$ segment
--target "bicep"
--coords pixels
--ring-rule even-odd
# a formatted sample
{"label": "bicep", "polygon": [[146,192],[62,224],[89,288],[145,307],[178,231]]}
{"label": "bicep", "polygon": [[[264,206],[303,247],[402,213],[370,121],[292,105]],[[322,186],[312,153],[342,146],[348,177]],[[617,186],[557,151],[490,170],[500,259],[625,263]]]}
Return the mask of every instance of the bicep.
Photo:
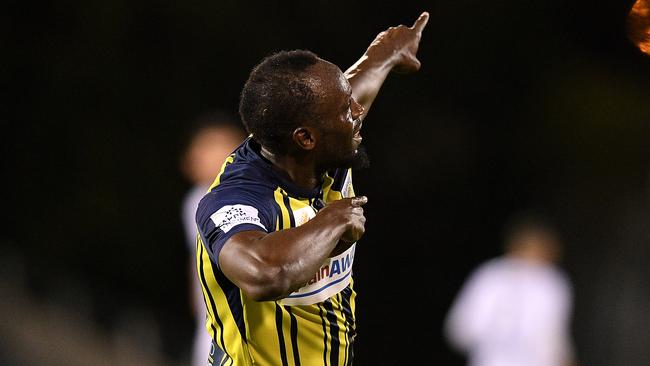
{"label": "bicep", "polygon": [[256,273],[260,268],[262,264],[259,241],[268,234],[263,231],[250,230],[240,232],[235,234],[225,241],[218,258],[219,266],[228,279],[240,287],[241,284],[250,282],[256,277]]}
{"label": "bicep", "polygon": [[282,267],[273,259],[276,246],[266,240],[271,234],[261,231],[252,231],[243,231],[235,234],[226,241],[219,257],[219,261],[221,270],[227,278],[243,291],[246,296],[255,301],[263,301],[276,299],[286,294],[289,285],[281,275]]}

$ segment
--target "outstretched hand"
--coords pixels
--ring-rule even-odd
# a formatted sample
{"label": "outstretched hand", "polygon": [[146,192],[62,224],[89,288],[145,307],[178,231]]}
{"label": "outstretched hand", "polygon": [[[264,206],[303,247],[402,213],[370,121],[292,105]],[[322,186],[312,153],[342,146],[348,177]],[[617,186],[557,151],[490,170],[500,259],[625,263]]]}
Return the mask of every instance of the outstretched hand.
{"label": "outstretched hand", "polygon": [[370,45],[366,53],[367,57],[389,60],[392,67],[392,71],[399,73],[410,73],[418,71],[421,65],[416,56],[418,50],[422,32],[428,22],[429,16],[428,12],[423,12],[411,27],[400,25],[396,27],[391,27],[377,35],[375,39]]}

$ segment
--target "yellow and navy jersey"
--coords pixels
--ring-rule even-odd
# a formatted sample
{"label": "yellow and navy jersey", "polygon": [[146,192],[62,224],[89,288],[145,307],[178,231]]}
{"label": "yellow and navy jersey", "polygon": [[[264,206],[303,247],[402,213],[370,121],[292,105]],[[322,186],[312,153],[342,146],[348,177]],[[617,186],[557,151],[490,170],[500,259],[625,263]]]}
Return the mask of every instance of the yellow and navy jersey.
{"label": "yellow and navy jersey", "polygon": [[326,260],[310,281],[298,290],[281,300],[256,302],[251,300],[222,273],[219,266],[219,252],[228,239],[236,233],[249,230],[259,230],[267,233],[299,226],[314,217],[319,209],[329,202],[354,195],[349,169],[339,169],[326,173],[320,186],[313,189],[302,188],[280,175],[260,153],[260,146],[250,137],[227,159],[209,191],[199,204],[196,217],[199,234],[197,241],[197,268],[207,309],[206,327],[214,341],[224,352],[223,358],[213,362],[220,365],[310,365],[347,365],[352,363],[355,332],[355,294],[352,278],[355,244],[344,252]]}

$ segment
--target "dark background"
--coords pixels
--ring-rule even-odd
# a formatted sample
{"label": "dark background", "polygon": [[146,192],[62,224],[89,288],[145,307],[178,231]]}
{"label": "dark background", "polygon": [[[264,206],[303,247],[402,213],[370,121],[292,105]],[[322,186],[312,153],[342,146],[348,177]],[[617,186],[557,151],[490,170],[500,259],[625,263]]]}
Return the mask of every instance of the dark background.
{"label": "dark background", "polygon": [[[557,220],[567,249],[563,265],[573,280],[575,291],[574,335],[579,359],[583,365],[648,365],[650,357],[646,342],[650,304],[650,60],[627,40],[625,18],[634,1],[541,0],[537,1],[312,1],[308,2],[162,1],[66,1],[33,4],[11,1],[0,16],[0,36],[3,52],[0,74],[3,87],[1,148],[3,180],[1,248],[4,282],[17,281],[32,304],[60,304],[65,311],[80,313],[94,329],[111,335],[126,314],[141,314],[157,327],[164,358],[182,364],[189,352],[193,326],[187,296],[186,255],[180,218],[180,202],[189,186],[178,170],[184,132],[199,113],[214,107],[236,112],[239,92],[251,68],[264,56],[276,50],[307,48],[345,69],[359,57],[376,34],[391,25],[411,24],[423,9],[432,13],[420,47],[421,72],[389,77],[364,124],[364,138],[372,160],[371,168],[355,173],[356,192],[369,196],[367,232],[358,249],[355,270],[359,337],[355,349],[357,364],[462,364],[462,358],[449,349],[440,330],[446,311],[467,274],[479,263],[500,253],[500,228],[509,215],[520,209],[538,209]],[[0,356],[17,364],[31,364],[13,346],[11,333],[0,333]],[[50,327],[48,337],[55,338],[57,329]]]}

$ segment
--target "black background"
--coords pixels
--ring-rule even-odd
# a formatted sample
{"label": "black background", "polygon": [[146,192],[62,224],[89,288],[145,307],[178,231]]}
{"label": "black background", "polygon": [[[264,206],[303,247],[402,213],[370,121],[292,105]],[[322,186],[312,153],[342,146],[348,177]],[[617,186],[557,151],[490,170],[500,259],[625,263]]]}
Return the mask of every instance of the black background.
{"label": "black background", "polygon": [[345,69],[355,61],[378,32],[392,25],[412,23],[423,9],[432,13],[420,47],[421,71],[414,75],[390,75],[364,124],[364,139],[373,164],[355,175],[356,192],[369,196],[367,232],[357,249],[355,272],[359,337],[355,349],[357,364],[460,364],[462,359],[448,348],[440,331],[445,312],[468,272],[482,261],[500,253],[500,226],[513,211],[530,208],[542,210],[558,220],[567,247],[564,265],[574,282],[576,294],[574,332],[579,357],[584,365],[641,364],[649,357],[645,348],[635,348],[633,330],[647,324],[649,243],[650,103],[650,58],[639,52],[626,38],[625,18],[632,1],[547,0],[543,1],[312,1],[308,2],[160,1],[112,1],[11,2],[4,7],[0,33],[4,53],[0,75],[3,81],[2,124],[3,199],[1,243],[4,252],[16,253],[25,259],[29,290],[44,300],[57,296],[58,283],[72,281],[91,292],[92,316],[98,327],[110,329],[121,310],[137,305],[162,324],[165,350],[179,360],[189,351],[192,322],[187,303],[186,256],[180,219],[180,202],[188,186],[177,168],[185,130],[198,113],[215,107],[236,112],[239,92],[251,68],[265,55],[281,49],[307,48]]}

